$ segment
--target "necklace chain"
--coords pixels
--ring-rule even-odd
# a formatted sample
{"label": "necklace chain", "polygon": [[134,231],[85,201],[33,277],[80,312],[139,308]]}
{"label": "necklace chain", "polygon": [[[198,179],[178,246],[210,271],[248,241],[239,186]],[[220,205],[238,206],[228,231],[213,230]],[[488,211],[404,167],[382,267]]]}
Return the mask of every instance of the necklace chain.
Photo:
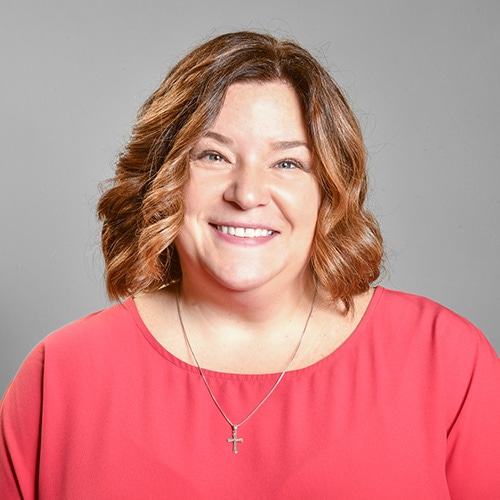
{"label": "necklace chain", "polygon": [[238,428],[248,421],[260,408],[276,389],[296,357],[302,344],[314,307],[317,290],[315,291],[309,312],[307,317],[299,340],[288,362],[274,384],[265,396],[241,422],[237,424],[233,423],[227,415],[217,400],[207,380],[203,370],[195,354],[188,337],[183,321],[180,307],[179,292],[180,286],[177,286],[176,303],[179,320],[185,341],[192,356],[195,362],[202,379],[213,401],[221,414],[226,421],[232,428],[232,438],[228,438],[227,441],[233,444],[233,453],[238,453],[237,444],[243,442],[243,438],[238,438],[237,433]]}

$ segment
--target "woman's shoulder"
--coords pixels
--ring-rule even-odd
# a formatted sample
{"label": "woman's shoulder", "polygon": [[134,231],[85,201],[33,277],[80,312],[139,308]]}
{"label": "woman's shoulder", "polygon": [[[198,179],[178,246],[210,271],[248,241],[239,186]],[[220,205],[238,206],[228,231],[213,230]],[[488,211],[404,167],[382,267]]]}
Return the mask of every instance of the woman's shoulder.
{"label": "woman's shoulder", "polygon": [[378,287],[379,299],[378,309],[385,315],[389,312],[389,317],[393,319],[404,321],[419,319],[421,321],[440,321],[448,323],[452,323],[458,326],[460,325],[467,329],[477,330],[477,328],[467,319],[451,309],[440,303],[432,299],[416,294],[390,289],[383,287]]}
{"label": "woman's shoulder", "polygon": [[104,375],[116,366],[127,363],[136,356],[144,342],[140,326],[136,317],[136,311],[133,299],[129,299],[92,313],[68,324],[51,333],[41,340],[27,356],[13,382],[13,387],[37,387],[42,379],[52,384],[57,381],[74,384],[82,380],[88,381],[98,376],[102,383]]}
{"label": "woman's shoulder", "polygon": [[28,356],[25,363],[33,363],[46,365],[47,361],[58,364],[69,364],[83,360],[94,360],[100,357],[105,358],[120,349],[124,349],[137,334],[139,328],[133,299],[128,299],[123,302],[117,303],[98,311],[94,312],[76,320],[50,333],[39,342]]}
{"label": "woman's shoulder", "polygon": [[103,339],[106,335],[100,334],[113,322],[113,318],[122,315],[121,309],[123,305],[115,305],[93,313],[72,322],[58,329],[44,337],[32,350],[26,357],[9,389],[23,387],[38,387],[47,372],[47,359],[51,360],[49,365],[55,365],[60,367],[64,365],[69,366],[79,358],[83,357],[91,350],[99,351],[95,341],[96,337]]}
{"label": "woman's shoulder", "polygon": [[374,313],[375,319],[374,323],[378,329],[383,328],[397,335],[406,335],[417,342],[424,342],[431,345],[436,349],[440,346],[444,349],[468,353],[479,348],[484,348],[488,350],[494,350],[483,333],[471,322],[461,315],[436,301],[420,295],[379,287],[379,299]]}

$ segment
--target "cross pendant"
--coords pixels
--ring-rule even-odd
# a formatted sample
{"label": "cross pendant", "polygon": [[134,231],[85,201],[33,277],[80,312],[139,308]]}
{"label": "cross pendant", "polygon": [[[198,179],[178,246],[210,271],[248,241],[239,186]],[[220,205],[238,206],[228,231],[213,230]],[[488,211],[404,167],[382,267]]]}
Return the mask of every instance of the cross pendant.
{"label": "cross pendant", "polygon": [[243,442],[243,438],[238,438],[237,435],[237,426],[233,426],[232,429],[232,438],[228,438],[226,442],[233,443],[233,453],[238,453],[237,444]]}

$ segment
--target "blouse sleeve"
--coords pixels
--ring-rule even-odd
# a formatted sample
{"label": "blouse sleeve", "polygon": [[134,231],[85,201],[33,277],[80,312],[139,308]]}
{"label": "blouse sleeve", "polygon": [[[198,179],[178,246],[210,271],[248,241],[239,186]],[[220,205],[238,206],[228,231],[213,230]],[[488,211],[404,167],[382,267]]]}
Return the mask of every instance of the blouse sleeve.
{"label": "blouse sleeve", "polygon": [[448,433],[447,476],[450,494],[453,500],[476,500],[500,499],[500,360],[493,348],[481,333],[477,332],[475,347],[467,346],[472,352],[468,353],[469,363],[460,365],[460,369],[466,371],[466,379],[463,373],[456,373],[457,367],[455,367],[455,377],[464,380],[466,389],[462,396],[458,412]]}
{"label": "blouse sleeve", "polygon": [[16,377],[7,390],[0,404],[0,497],[4,499],[34,499],[37,495],[37,475],[42,407],[44,354],[43,343],[33,350],[20,369]]}

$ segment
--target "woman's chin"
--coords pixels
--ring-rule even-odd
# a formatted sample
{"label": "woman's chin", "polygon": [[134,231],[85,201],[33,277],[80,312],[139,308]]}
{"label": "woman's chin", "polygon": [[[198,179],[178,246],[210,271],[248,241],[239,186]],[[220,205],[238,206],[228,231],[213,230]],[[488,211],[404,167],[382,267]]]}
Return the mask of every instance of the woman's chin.
{"label": "woman's chin", "polygon": [[270,269],[259,271],[255,269],[240,269],[242,268],[228,272],[219,272],[212,273],[212,277],[217,284],[231,291],[246,292],[261,290],[268,286],[272,287],[272,284],[279,281],[279,272],[273,273],[268,271]]}

